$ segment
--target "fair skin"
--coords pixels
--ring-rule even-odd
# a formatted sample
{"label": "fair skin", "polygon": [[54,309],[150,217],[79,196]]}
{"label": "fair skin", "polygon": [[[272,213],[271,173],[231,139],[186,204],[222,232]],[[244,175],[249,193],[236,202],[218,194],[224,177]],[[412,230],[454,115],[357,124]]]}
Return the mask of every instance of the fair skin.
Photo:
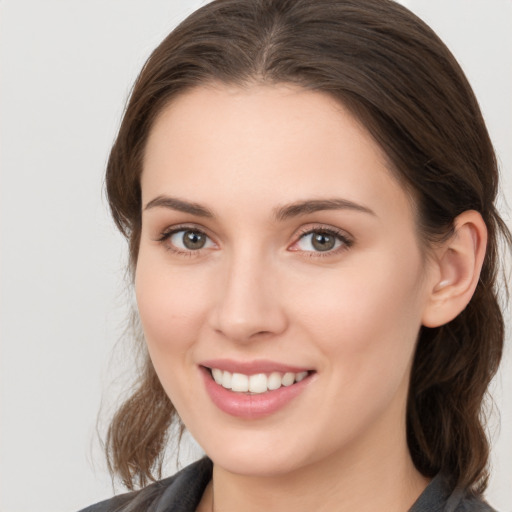
{"label": "fair skin", "polygon": [[[435,326],[447,322],[467,304],[476,285],[485,247],[485,228],[477,212],[465,212],[457,221],[456,235],[427,258],[418,237],[413,203],[391,172],[384,154],[365,129],[331,97],[292,86],[251,85],[243,89],[219,85],[193,89],[172,102],[155,121],[146,148],[142,178],[143,225],[135,279],[137,301],[150,356],[163,386],[185,424],[214,463],[213,478],[198,509],[202,511],[387,511],[406,512],[429,482],[414,467],[406,444],[405,417],[408,382],[416,340],[421,325]],[[251,376],[255,367],[268,374],[285,366],[308,373],[305,379],[288,387],[299,391],[273,408],[253,408],[247,392],[220,390],[220,403],[213,397],[222,386],[213,381],[211,368],[225,364]],[[229,394],[238,396],[231,405]]]}

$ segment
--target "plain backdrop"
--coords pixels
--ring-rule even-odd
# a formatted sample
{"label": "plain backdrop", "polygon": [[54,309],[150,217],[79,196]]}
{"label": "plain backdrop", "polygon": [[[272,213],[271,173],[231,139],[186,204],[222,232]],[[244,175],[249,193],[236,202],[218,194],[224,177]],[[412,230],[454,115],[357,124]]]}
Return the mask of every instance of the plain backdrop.
{"label": "plain backdrop", "polygon": [[[1,310],[0,512],[50,512],[73,511],[113,494],[96,435],[96,420],[101,403],[105,411],[125,384],[131,361],[127,343],[117,342],[122,336],[129,297],[125,289],[125,246],[109,218],[102,188],[105,163],[133,80],[152,49],[182,19],[205,1],[185,0],[0,0],[0,20]],[[512,0],[406,0],[402,1],[437,31],[460,61],[476,91],[500,159],[503,176],[503,195],[512,198]],[[512,359],[509,345],[502,368],[493,385],[494,400],[502,416],[494,415],[490,427],[494,440],[493,475],[487,499],[503,512],[512,510]],[[182,455],[182,464],[199,454],[194,444],[187,440]],[[504,216],[511,219],[502,199]],[[175,470],[172,460],[167,471]]]}

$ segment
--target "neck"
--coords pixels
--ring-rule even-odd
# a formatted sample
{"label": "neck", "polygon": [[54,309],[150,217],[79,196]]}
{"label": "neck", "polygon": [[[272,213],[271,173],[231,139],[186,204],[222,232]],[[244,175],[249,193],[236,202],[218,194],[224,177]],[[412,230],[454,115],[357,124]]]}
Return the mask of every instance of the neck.
{"label": "neck", "polygon": [[414,467],[406,445],[400,448],[394,443],[387,444],[364,459],[356,454],[336,454],[329,458],[300,468],[285,475],[251,476],[234,474],[214,465],[213,484],[204,497],[210,502],[204,510],[219,512],[233,512],[241,510],[245,512],[275,512],[285,510],[294,510],[294,512],[309,512],[313,510],[320,512],[336,510],[340,512],[372,512],[379,510],[394,512],[406,512],[429,483]]}

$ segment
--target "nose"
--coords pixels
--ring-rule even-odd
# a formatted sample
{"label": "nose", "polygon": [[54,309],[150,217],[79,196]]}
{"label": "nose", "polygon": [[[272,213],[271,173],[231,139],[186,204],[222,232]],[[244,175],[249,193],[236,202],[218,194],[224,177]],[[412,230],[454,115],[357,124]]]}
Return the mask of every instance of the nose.
{"label": "nose", "polygon": [[264,258],[253,255],[240,255],[231,259],[221,277],[216,303],[211,311],[210,324],[215,331],[232,340],[240,343],[247,342],[262,338],[266,338],[280,334],[286,330],[288,323],[284,305],[280,299],[281,295],[278,277],[276,273],[277,269],[272,269],[270,265],[265,263]]}

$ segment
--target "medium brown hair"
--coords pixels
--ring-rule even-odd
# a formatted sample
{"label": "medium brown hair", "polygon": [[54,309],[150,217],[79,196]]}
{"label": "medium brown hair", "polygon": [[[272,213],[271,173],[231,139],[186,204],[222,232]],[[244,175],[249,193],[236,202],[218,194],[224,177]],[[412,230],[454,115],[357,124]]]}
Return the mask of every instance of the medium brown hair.
{"label": "medium brown hair", "polygon": [[[113,218],[129,242],[131,272],[136,267],[141,228],[141,199],[140,180],[145,145],[152,125],[163,108],[184,91],[213,81],[233,85],[290,83],[329,94],[348,108],[362,122],[386,153],[399,180],[413,196],[418,214],[418,230],[425,247],[450,233],[456,216],[469,209],[481,213],[488,230],[488,246],[478,286],[467,308],[451,322],[438,328],[421,328],[411,375],[407,412],[408,446],[417,469],[428,478],[441,471],[452,479],[452,483],[481,494],[486,485],[489,448],[482,411],[485,393],[500,361],[504,337],[504,323],[497,297],[498,245],[500,233],[510,244],[510,234],[495,208],[498,180],[497,162],[477,101],[458,63],[435,33],[407,9],[389,0],[216,0],[195,12],[179,25],[150,56],[136,82],[107,165],[106,186]],[[130,398],[117,410],[109,429],[106,446],[111,470],[119,475],[129,488],[147,483],[159,469],[175,409],[159,383],[148,357],[141,377]]]}

